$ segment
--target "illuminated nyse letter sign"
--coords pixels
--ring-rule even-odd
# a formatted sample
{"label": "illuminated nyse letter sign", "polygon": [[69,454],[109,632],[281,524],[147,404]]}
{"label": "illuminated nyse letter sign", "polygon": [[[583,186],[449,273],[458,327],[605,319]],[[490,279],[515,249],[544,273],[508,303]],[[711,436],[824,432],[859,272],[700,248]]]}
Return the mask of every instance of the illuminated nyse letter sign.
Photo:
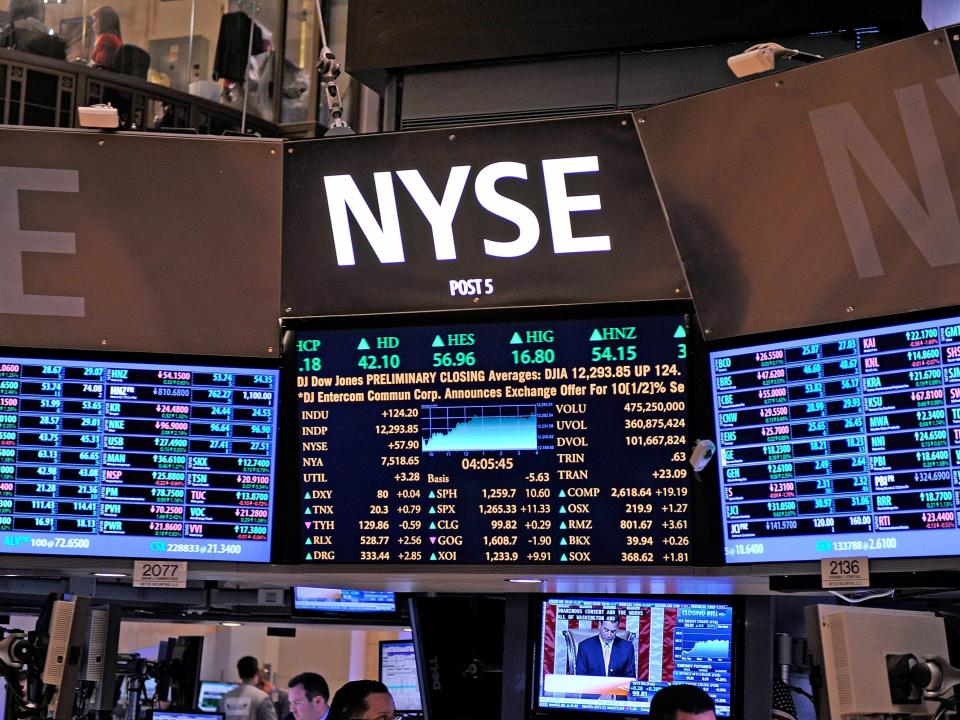
{"label": "illuminated nyse letter sign", "polygon": [[[349,215],[353,216],[379,261],[385,264],[406,262],[394,184],[390,172],[376,172],[373,177],[380,217],[379,221],[350,175],[324,176],[324,183],[338,265],[356,265]],[[602,210],[599,194],[572,196],[567,194],[565,175],[600,172],[597,156],[545,159],[542,163],[549,221],[555,254],[605,252],[611,249],[609,236],[573,237],[570,215],[575,212]],[[528,179],[526,164],[514,162],[497,162],[484,167],[477,174],[474,184],[475,197],[483,208],[517,226],[518,236],[508,241],[483,238],[484,251],[487,255],[506,258],[519,257],[532,251],[540,239],[540,224],[536,215],[530,208],[497,192],[495,183],[502,178]],[[450,171],[442,197],[439,201],[426,184],[418,170],[403,170],[395,173],[431,226],[437,261],[455,260],[457,255],[453,230],[453,222],[460,205],[470,172],[470,166],[453,166]]]}
{"label": "illuminated nyse letter sign", "polygon": [[[923,204],[917,199],[852,104],[847,102],[812,110],[809,115],[846,236],[859,276],[863,278],[879,276],[884,272],[851,161],[855,159],[930,266],[935,267],[960,263],[960,220],[922,85],[912,85],[894,91],[923,197]],[[960,115],[960,77],[953,75],[938,80],[938,84],[955,111]]]}
{"label": "illuminated nyse letter sign", "polygon": [[24,290],[22,252],[75,254],[75,234],[66,232],[30,231],[20,229],[18,191],[25,190],[52,192],[79,192],[79,173],[75,170],[48,169],[13,167],[0,167],[0,313],[8,314],[83,317],[85,313],[84,297],[25,294]]}

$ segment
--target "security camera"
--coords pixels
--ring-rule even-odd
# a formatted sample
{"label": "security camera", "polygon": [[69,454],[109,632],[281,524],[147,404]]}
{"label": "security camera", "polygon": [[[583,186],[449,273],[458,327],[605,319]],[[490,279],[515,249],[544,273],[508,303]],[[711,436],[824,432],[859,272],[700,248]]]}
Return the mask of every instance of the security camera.
{"label": "security camera", "polygon": [[797,49],[787,48],[777,43],[770,42],[754,45],[742,53],[729,57],[727,61],[728,66],[738,78],[744,77],[773,70],[778,57],[790,58],[805,63],[815,62],[825,59],[820,55],[801,51]]}
{"label": "security camera", "polygon": [[689,462],[695,471],[699,472],[706,467],[714,456],[716,451],[715,444],[710,440],[705,439],[701,440],[697,440],[694,445],[691,454]]}
{"label": "security camera", "polygon": [[728,66],[736,77],[740,78],[773,70],[775,66],[775,58],[773,50],[765,46],[756,46],[742,53],[732,56],[727,59]]}
{"label": "security camera", "polygon": [[78,112],[78,122],[81,127],[104,129],[115,129],[119,127],[119,118],[117,109],[107,103],[88,106],[82,106],[77,108]]}

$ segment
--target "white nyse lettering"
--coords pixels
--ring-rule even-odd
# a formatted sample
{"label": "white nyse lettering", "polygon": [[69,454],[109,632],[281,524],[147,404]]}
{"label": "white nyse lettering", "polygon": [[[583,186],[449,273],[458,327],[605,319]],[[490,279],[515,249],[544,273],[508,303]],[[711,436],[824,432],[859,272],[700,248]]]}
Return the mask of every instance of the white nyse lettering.
{"label": "white nyse lettering", "polygon": [[592,211],[601,210],[600,195],[568,196],[564,175],[578,173],[599,172],[598,156],[577,157],[546,160],[542,163],[554,249],[556,253],[574,253],[611,251],[610,240],[608,235],[573,238],[570,216],[571,212]]}
{"label": "white nyse lettering", "polygon": [[[895,91],[898,105],[926,208],[918,200],[852,104],[847,102],[821,108],[808,112],[846,236],[860,278],[883,275],[884,271],[850,159],[854,158],[930,266],[936,267],[960,262],[960,220],[922,86],[912,85]],[[940,82],[940,87],[956,110],[960,110],[952,84]]]}
{"label": "white nyse lettering", "polygon": [[456,213],[470,172],[470,166],[456,166],[451,169],[441,202],[439,205],[418,170],[398,170],[397,174],[431,225],[437,260],[456,260],[456,253],[452,225]]}
{"label": "white nyse lettering", "polygon": [[65,232],[33,231],[20,230],[18,190],[54,192],[79,192],[79,174],[77,170],[12,167],[0,167],[0,313],[27,315],[40,315],[82,317],[86,314],[84,297],[25,294],[23,277],[22,252],[75,254],[75,233]]}
{"label": "white nyse lettering", "polygon": [[374,178],[381,218],[379,224],[350,175],[325,176],[324,181],[338,265],[355,265],[356,261],[347,212],[349,208],[381,263],[401,263],[405,260],[395,195],[390,172],[376,172]]}
{"label": "white nyse lettering", "polygon": [[524,205],[501,195],[495,189],[496,181],[502,178],[509,177],[527,180],[527,170],[524,164],[513,162],[497,162],[485,167],[479,172],[475,181],[475,193],[480,204],[489,211],[517,225],[519,232],[518,237],[512,241],[500,241],[484,239],[484,248],[487,255],[508,258],[521,256],[530,252],[536,245],[539,240],[540,228],[536,215]]}

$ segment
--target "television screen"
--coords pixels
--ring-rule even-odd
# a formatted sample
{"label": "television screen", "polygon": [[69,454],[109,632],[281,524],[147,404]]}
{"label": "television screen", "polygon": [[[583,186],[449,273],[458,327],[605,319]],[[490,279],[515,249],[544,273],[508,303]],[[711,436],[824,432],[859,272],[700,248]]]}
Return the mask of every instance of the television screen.
{"label": "television screen", "polygon": [[297,586],[293,590],[294,611],[337,613],[393,613],[397,610],[394,592],[383,591],[322,588]]}
{"label": "television screen", "polygon": [[379,679],[389,690],[394,699],[396,710],[403,712],[422,711],[414,641],[410,640],[380,641]]}
{"label": "television screen", "polygon": [[735,656],[734,608],[730,605],[690,599],[619,597],[547,597],[542,604],[535,710],[544,711],[645,714],[656,691],[670,684],[691,684],[702,688],[715,700],[717,717],[731,717],[734,690]]}
{"label": "television screen", "polygon": [[201,680],[199,688],[197,706],[203,713],[215,713],[219,711],[219,701],[225,694],[237,686],[237,683]]}
{"label": "television screen", "polygon": [[0,357],[0,553],[53,554],[146,558],[269,561],[278,391],[278,370],[192,365]]}
{"label": "television screen", "polygon": [[611,565],[634,566],[690,563],[686,411],[687,340],[686,317],[679,313],[639,315],[621,312],[583,318],[504,315],[486,322],[448,318],[435,324],[356,327],[301,331],[296,336],[301,491],[303,519],[302,560],[308,563]]}
{"label": "television screen", "polygon": [[960,318],[948,318],[741,347],[710,353],[727,563],[797,561],[856,555],[877,558],[959,554],[955,481],[960,475]]}

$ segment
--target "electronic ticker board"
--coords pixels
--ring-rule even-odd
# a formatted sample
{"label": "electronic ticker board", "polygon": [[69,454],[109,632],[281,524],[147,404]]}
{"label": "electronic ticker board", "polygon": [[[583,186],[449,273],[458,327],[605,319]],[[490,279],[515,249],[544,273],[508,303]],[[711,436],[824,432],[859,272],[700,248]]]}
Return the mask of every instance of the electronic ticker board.
{"label": "electronic ticker board", "polygon": [[659,565],[691,562],[687,440],[687,330],[684,314],[678,313],[643,317],[616,315],[598,318],[446,322],[433,325],[312,329],[296,334],[302,518],[302,561],[309,563],[402,563]]}
{"label": "electronic ticker board", "polygon": [[960,318],[948,318],[712,352],[710,358],[722,492],[727,562],[791,561],[847,556],[900,557],[959,554],[957,521],[960,481]]}
{"label": "electronic ticker board", "polygon": [[149,558],[269,561],[275,468],[279,370],[10,357],[0,359],[0,553],[52,554]]}

